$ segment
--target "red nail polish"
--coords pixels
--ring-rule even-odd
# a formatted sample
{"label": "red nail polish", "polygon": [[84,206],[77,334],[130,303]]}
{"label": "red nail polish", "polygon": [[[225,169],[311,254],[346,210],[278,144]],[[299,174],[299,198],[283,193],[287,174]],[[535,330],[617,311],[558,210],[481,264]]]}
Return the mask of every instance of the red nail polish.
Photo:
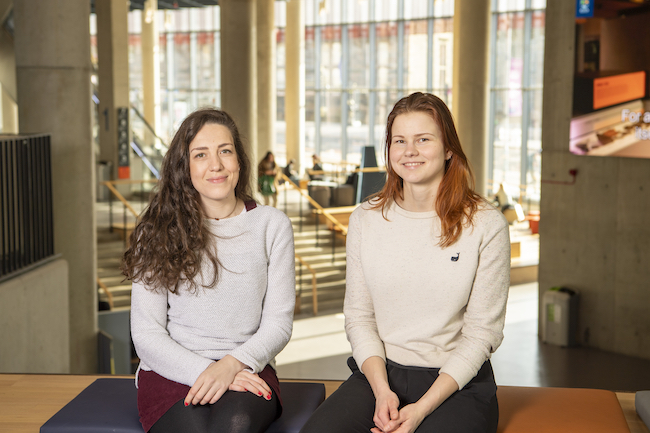
{"label": "red nail polish", "polygon": [[269,400],[271,399],[271,394],[270,394],[269,395],[268,394],[266,398],[268,399],[266,400]]}
{"label": "red nail polish", "polygon": [[258,391],[258,395],[261,396],[262,396],[262,393]]}
{"label": "red nail polish", "polygon": [[186,408],[189,404],[188,402],[185,402],[185,403]]}

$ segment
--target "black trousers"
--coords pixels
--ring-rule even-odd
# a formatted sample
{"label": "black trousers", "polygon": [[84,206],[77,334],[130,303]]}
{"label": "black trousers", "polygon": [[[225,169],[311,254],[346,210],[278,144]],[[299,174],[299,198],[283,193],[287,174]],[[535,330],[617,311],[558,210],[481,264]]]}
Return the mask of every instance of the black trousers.
{"label": "black trousers", "polygon": [[184,399],[173,405],[152,427],[149,431],[153,433],[177,433],[181,432],[204,433],[260,433],[265,432],[270,424],[279,416],[279,405],[275,391],[270,401],[249,392],[226,391],[222,397],[214,404],[184,406]]}
{"label": "black trousers", "polygon": [[[496,386],[491,365],[488,359],[484,364],[475,378],[462,389],[453,394],[422,422],[415,433],[493,433],[497,432],[498,416],[498,405],[496,395]],[[347,433],[367,433],[374,425],[373,419],[375,406],[375,397],[365,376],[359,370],[354,360],[351,356],[348,361],[352,374],[317,410],[302,429],[300,433],[324,433],[328,432]],[[438,376],[439,369],[403,366],[389,361],[386,366],[390,388],[398,395],[400,402],[400,408],[417,401],[426,393]]]}

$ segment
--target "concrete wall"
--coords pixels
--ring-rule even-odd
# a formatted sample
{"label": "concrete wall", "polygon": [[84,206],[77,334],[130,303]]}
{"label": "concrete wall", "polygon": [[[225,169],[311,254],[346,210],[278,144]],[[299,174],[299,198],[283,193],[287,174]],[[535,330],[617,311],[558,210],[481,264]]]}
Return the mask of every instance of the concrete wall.
{"label": "concrete wall", "polygon": [[[579,326],[579,343],[618,353],[650,359],[650,266],[650,228],[645,217],[650,211],[650,159],[575,156],[569,152],[568,143],[572,100],[567,95],[572,95],[575,3],[564,0],[547,0],[546,39],[544,81],[542,184],[539,281],[540,301],[544,291],[552,286],[563,285],[580,291]],[[568,170],[575,168],[579,171],[575,185],[552,184],[547,181],[570,181]]]}
{"label": "concrete wall", "polygon": [[69,335],[68,280],[68,266],[66,260],[58,259],[10,280],[0,284],[0,373],[70,373]]}
{"label": "concrete wall", "polygon": [[89,30],[90,3],[86,0],[14,0],[14,9],[17,92],[21,133],[49,133],[51,137],[51,151],[54,233],[55,252],[61,254],[69,265],[70,364],[72,373],[94,373],[97,369],[97,252],[95,214],[95,167],[91,123],[90,43]]}

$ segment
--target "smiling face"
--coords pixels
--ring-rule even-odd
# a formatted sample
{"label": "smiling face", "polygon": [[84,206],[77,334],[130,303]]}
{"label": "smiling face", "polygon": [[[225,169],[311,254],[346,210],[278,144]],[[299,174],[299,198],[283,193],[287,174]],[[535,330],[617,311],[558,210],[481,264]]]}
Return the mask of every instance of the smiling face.
{"label": "smiling face", "polygon": [[189,145],[190,175],[193,186],[199,192],[203,209],[206,214],[212,214],[207,209],[216,209],[226,206],[230,207],[236,199],[235,191],[239,178],[240,167],[232,135],[227,127],[219,124],[205,124]]}
{"label": "smiling face", "polygon": [[442,135],[438,124],[428,113],[420,111],[402,113],[395,118],[392,127],[392,133],[389,152],[389,160],[392,168],[403,181],[404,189],[419,188],[430,190],[435,194],[445,173],[445,161],[452,156],[452,151],[445,151]]}

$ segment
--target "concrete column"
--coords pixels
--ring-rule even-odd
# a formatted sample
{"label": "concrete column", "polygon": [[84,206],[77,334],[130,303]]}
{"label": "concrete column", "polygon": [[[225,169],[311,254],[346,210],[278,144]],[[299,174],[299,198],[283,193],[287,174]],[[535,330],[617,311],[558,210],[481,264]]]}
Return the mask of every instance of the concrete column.
{"label": "concrete column", "polygon": [[486,162],[487,144],[486,123],[487,125],[488,69],[490,0],[456,0],[454,10],[454,44],[452,110],[461,143],[474,172],[476,179],[476,191],[481,194],[486,194],[487,172]]}
{"label": "concrete column", "polygon": [[14,133],[18,133],[19,129],[18,114],[18,106],[16,101],[6,89],[3,85],[1,90],[2,94],[1,96],[2,122],[2,127],[1,132],[10,134]]}
{"label": "concrete column", "polygon": [[[255,70],[256,58],[256,18],[256,6],[254,0],[221,0],[220,4],[221,48],[221,76],[222,108],[232,116],[237,124],[249,154],[253,167],[258,164],[257,143],[257,117],[256,74]],[[255,176],[256,170],[252,170]]]}
{"label": "concrete column", "polygon": [[[1,110],[0,121],[0,131],[3,133],[18,133],[18,108],[16,102],[16,68],[14,46],[14,42],[10,35],[6,32],[0,32],[0,87],[1,99],[0,106]],[[4,22],[6,18],[12,10],[13,4],[13,0],[0,0],[0,22]]]}
{"label": "concrete column", "polygon": [[[70,373],[94,373],[97,368],[97,302],[96,263],[95,184],[94,159],[91,124],[90,46],[89,25],[90,3],[86,0],[14,0],[14,6],[17,91],[21,133],[50,133],[52,138],[52,176],[55,252],[61,254],[69,265]],[[57,310],[49,310],[53,317],[62,313]]]}
{"label": "concrete column", "polygon": [[286,37],[285,41],[286,63],[285,117],[286,121],[286,138],[287,160],[296,159],[298,172],[302,172],[303,167],[307,166],[307,161],[302,160],[306,158],[305,151],[305,62],[304,54],[305,43],[304,39],[305,31],[305,25],[301,0],[289,0],[286,6]]}
{"label": "concrete column", "polygon": [[98,72],[98,95],[100,100],[98,125],[100,150],[99,157],[100,161],[108,161],[112,163],[113,171],[111,175],[112,180],[117,178],[118,158],[117,117],[117,107],[129,107],[128,29],[127,19],[128,7],[125,0],[95,0],[95,8],[97,19],[97,38],[99,67]]}
{"label": "concrete column", "polygon": [[261,157],[268,151],[275,151],[275,128],[277,103],[276,86],[276,32],[274,20],[274,0],[257,0],[257,95],[258,113],[257,117],[258,125],[258,139],[257,154]]}
{"label": "concrete column", "polygon": [[157,27],[156,15],[158,8],[158,0],[146,0],[142,16],[141,42],[142,54],[143,107],[143,116],[155,131],[159,127],[160,121],[160,76],[159,45],[159,35]]}

